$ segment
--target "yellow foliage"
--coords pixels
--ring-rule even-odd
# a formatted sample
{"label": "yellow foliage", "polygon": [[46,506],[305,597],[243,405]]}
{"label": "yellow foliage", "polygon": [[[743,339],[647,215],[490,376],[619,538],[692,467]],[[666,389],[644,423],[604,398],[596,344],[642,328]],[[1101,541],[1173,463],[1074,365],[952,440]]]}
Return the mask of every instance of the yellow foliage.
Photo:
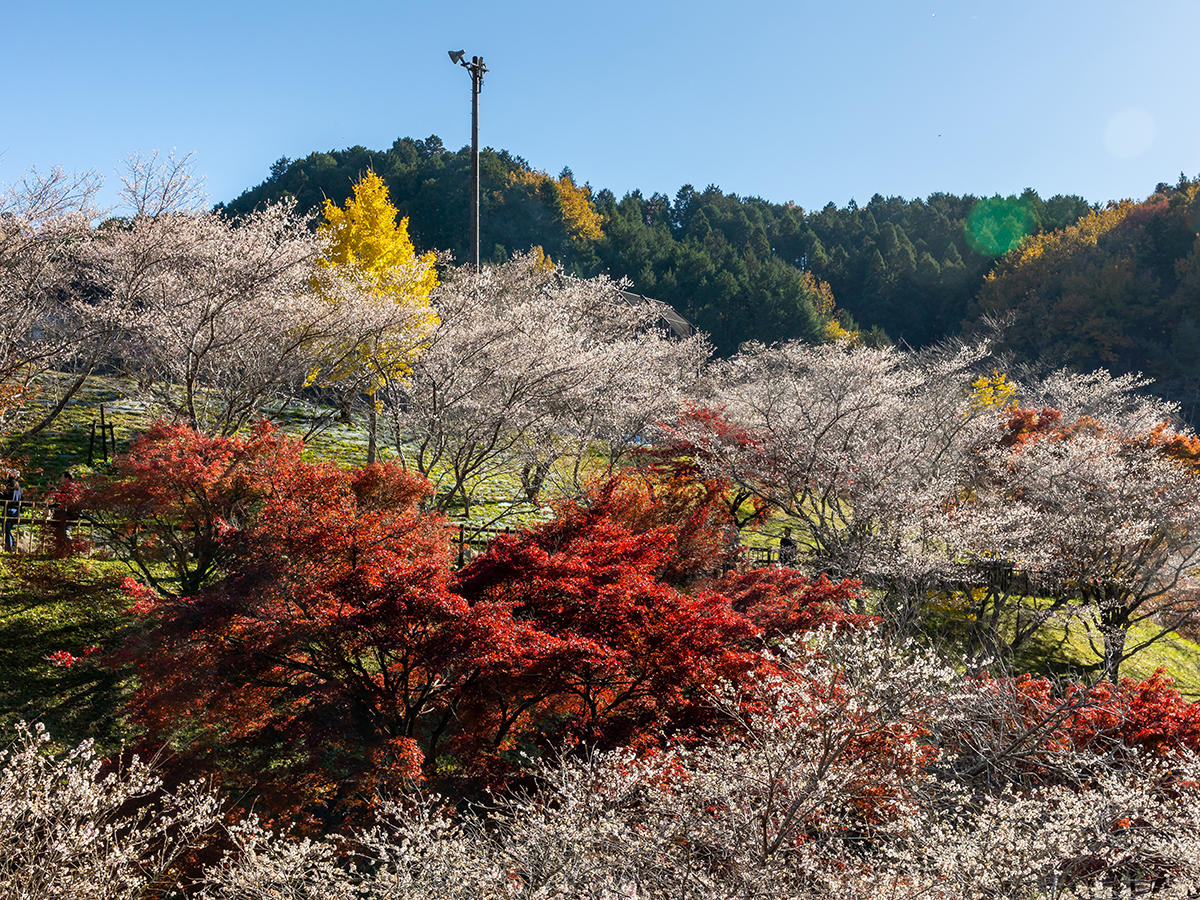
{"label": "yellow foliage", "polygon": [[555,270],[555,265],[551,257],[544,252],[543,248],[539,244],[530,249],[534,256],[533,261],[533,267],[536,271],[545,272],[551,272]]}
{"label": "yellow foliage", "polygon": [[858,336],[858,331],[852,332],[848,331],[835,319],[830,319],[825,322],[824,329],[824,336],[826,341],[832,343],[842,340],[847,340],[855,341]]}
{"label": "yellow foliage", "polygon": [[816,306],[818,313],[825,317],[830,317],[834,315],[835,303],[831,287],[827,282],[817,280],[811,273],[806,271],[804,277],[808,286],[817,296]]}
{"label": "yellow foliage", "polygon": [[574,241],[597,241],[603,237],[603,218],[593,207],[590,188],[575,186],[570,176],[567,175],[557,181],[560,202],[563,212],[563,220]]}
{"label": "yellow foliage", "polygon": [[435,267],[436,253],[430,252],[418,258],[408,234],[408,217],[396,222],[398,211],[390,202],[387,186],[377,174],[370,172],[354,187],[354,196],[341,208],[329,200],[325,200],[324,219],[317,231],[330,240],[324,264],[328,266],[352,266],[371,281],[380,296],[389,296],[396,302],[428,306],[429,295],[438,284]]}
{"label": "yellow foliage", "polygon": [[507,186],[518,185],[523,185],[535,189],[535,190],[548,181],[552,181],[546,173],[536,170],[513,170],[508,173],[507,180]]}
{"label": "yellow foliage", "polygon": [[991,376],[982,376],[972,383],[970,394],[970,406],[975,409],[1002,409],[1007,407],[1013,402],[1016,391],[1015,387],[1007,378],[1005,374],[994,370]]}
{"label": "yellow foliage", "polygon": [[326,255],[321,264],[329,269],[347,268],[364,281],[377,298],[411,308],[413,313],[402,332],[390,335],[384,343],[362,348],[354,355],[361,364],[370,356],[381,370],[381,377],[409,375],[421,338],[439,322],[430,305],[430,295],[438,283],[435,252],[418,256],[408,234],[408,217],[397,222],[398,211],[390,201],[387,186],[377,174],[369,172],[354,188],[354,195],[341,207],[326,199],[323,220],[317,231],[328,239]]}
{"label": "yellow foliage", "polygon": [[569,174],[556,180],[541,171],[511,171],[508,176],[505,193],[513,189],[531,198],[545,196],[545,192],[552,191],[556,193],[561,211],[563,224],[573,241],[597,241],[603,237],[603,216],[596,211],[592,201],[590,189],[586,187],[577,187]]}
{"label": "yellow foliage", "polygon": [[931,612],[943,615],[947,618],[971,621],[976,621],[976,614],[968,611],[972,605],[978,606],[986,596],[986,589],[976,588],[966,591],[951,590],[938,592],[930,597],[925,609]]}
{"label": "yellow foliage", "polygon": [[832,343],[845,340],[853,344],[859,343],[860,335],[858,331],[849,331],[843,327],[836,317],[836,311],[833,293],[829,284],[814,277],[811,272],[805,271],[804,276],[807,286],[815,296],[815,304],[816,310],[821,317],[825,319],[824,328],[824,337],[827,342]]}
{"label": "yellow foliage", "polygon": [[[1043,233],[1027,238],[1020,247],[1007,261],[1003,271],[1018,270],[1038,260],[1055,266],[1083,246],[1095,246],[1102,237],[1122,222],[1135,205],[1131,200],[1124,200],[1100,211],[1092,213],[1071,226],[1057,231]],[[1002,270],[994,270],[985,276],[985,281],[994,281]]]}

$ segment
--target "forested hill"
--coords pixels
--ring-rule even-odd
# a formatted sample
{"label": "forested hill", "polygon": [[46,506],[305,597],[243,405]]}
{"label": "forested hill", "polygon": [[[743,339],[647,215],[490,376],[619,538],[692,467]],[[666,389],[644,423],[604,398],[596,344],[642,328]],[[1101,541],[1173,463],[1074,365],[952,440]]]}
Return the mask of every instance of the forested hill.
{"label": "forested hill", "polygon": [[1010,318],[1004,347],[1019,358],[1067,364],[1084,371],[1102,367],[1118,373],[1141,372],[1155,380],[1155,392],[1182,405],[1187,419],[1200,426],[1200,179],[1190,180],[1181,175],[1177,185],[1159,184],[1154,194],[1142,202],[1114,202],[1060,231],[1036,235],[1003,259],[987,277],[971,314]]}
{"label": "forested hill", "polygon": [[[488,149],[480,153],[483,187],[481,254],[494,263],[535,245],[567,268],[588,276],[601,272],[631,278],[634,290],[670,303],[712,336],[719,353],[728,355],[749,338],[771,342],[797,337],[818,341],[842,329],[860,329],[867,340],[901,340],[918,347],[959,332],[978,311],[976,301],[987,272],[1027,234],[1045,234],[1071,225],[1093,210],[1081,197],[1059,195],[1044,201],[1032,189],[1016,197],[983,199],[939,193],[921,201],[875,195],[866,205],[828,206],[813,213],[796,206],[685,185],[674,195],[631,193],[619,199],[610,191],[577,184],[568,169],[555,178],[537,171],[517,155]],[[426,140],[399,139],[385,152],[358,147],[274,163],[269,179],[229,203],[226,210],[239,214],[264,201],[292,195],[303,209],[319,209],[325,197],[340,204],[349,196],[352,183],[370,168],[383,177],[419,249],[451,250],[459,261],[467,259],[469,150],[448,151],[434,135]]]}

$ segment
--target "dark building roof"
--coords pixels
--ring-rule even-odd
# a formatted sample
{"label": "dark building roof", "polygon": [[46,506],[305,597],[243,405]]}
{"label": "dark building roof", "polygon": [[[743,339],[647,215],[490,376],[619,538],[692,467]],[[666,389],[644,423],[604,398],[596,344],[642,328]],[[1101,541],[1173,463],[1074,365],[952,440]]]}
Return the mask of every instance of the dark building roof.
{"label": "dark building roof", "polygon": [[654,307],[659,314],[662,325],[667,328],[676,336],[680,338],[685,338],[694,334],[697,328],[666,303],[649,298],[642,295],[626,291],[620,291],[622,298],[631,305],[640,304],[648,304]]}

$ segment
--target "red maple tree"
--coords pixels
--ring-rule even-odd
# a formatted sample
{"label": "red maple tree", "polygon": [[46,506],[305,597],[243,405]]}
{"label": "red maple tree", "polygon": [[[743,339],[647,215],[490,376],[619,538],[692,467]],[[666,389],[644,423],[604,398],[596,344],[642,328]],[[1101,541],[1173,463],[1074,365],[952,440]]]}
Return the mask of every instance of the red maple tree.
{"label": "red maple tree", "polygon": [[661,746],[674,736],[702,737],[728,726],[711,702],[720,682],[738,683],[772,663],[760,652],[764,638],[851,619],[843,612],[856,587],[784,573],[710,578],[712,569],[737,558],[737,541],[718,489],[693,478],[657,469],[626,472],[594,486],[581,501],[562,505],[551,521],[499,539],[461,572],[452,572],[448,523],[421,508],[429,489],[425,480],[389,463],[352,471],[303,459],[300,444],[263,425],[244,438],[212,438],[160,424],[117,462],[112,482],[93,485],[90,500],[118,532],[120,515],[145,517],[128,545],[145,580],[128,584],[142,628],[126,650],[140,681],[129,711],[152,743],[170,737],[182,756],[256,799],[261,809],[313,824],[355,816],[376,797],[421,777],[458,792],[501,781],[520,771],[520,753],[554,752],[575,744]]}

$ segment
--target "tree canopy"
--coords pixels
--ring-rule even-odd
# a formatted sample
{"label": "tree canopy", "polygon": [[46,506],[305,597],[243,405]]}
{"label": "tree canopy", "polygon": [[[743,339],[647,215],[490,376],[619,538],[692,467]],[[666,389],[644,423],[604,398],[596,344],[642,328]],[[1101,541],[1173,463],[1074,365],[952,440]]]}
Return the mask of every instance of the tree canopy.
{"label": "tree canopy", "polygon": [[1013,253],[987,278],[978,298],[977,313],[1012,318],[1003,346],[1025,359],[1044,358],[1056,365],[1066,364],[1084,372],[1102,366],[1119,373],[1140,372],[1159,381],[1158,392],[1184,405],[1187,417],[1194,420],[1200,389],[1200,242],[1200,179],[1192,181],[1182,176],[1176,185],[1160,184],[1154,195],[1139,203],[1128,201],[1112,204],[1059,231],[1034,236]]}

